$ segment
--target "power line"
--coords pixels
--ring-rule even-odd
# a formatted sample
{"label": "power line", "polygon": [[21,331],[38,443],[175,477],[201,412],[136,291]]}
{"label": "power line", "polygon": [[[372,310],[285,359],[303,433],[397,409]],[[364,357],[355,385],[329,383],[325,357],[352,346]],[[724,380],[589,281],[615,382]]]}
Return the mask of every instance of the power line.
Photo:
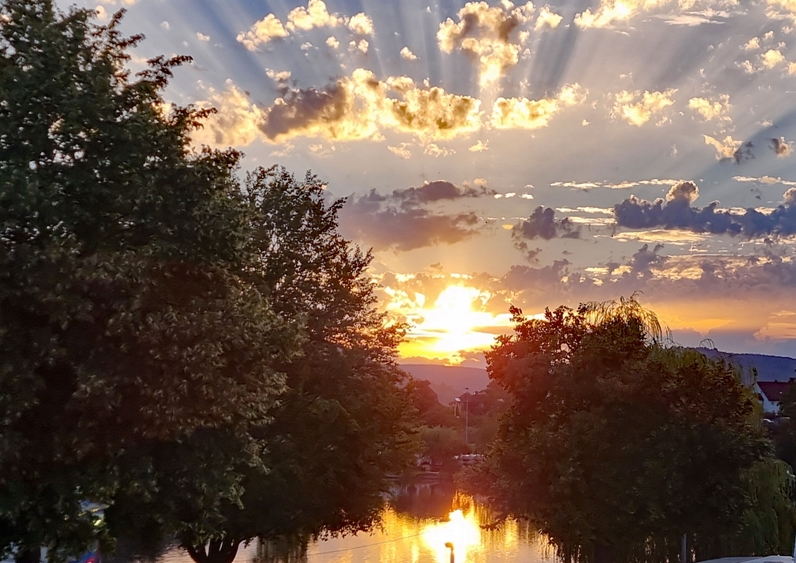
{"label": "power line", "polygon": [[313,556],[329,554],[343,552],[348,551],[380,545],[402,540],[420,536],[422,533],[421,531],[420,533],[382,541],[343,549],[333,550],[308,554]]}

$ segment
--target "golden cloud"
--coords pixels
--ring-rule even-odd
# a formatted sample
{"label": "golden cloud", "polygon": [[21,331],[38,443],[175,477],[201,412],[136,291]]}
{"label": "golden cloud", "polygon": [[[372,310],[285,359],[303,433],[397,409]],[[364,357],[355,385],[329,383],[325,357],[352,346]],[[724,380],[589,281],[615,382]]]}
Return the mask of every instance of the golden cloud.
{"label": "golden cloud", "polygon": [[290,11],[288,15],[286,27],[292,32],[298,29],[306,31],[321,27],[335,27],[344,23],[344,19],[336,14],[329,14],[325,3],[321,0],[309,0],[307,8],[301,7],[297,7]]}
{"label": "golden cloud", "polygon": [[742,141],[735,140],[730,136],[726,136],[723,141],[719,140],[707,135],[703,135],[706,144],[714,147],[717,152],[717,160],[735,158],[736,151],[741,147]]}
{"label": "golden cloud", "polygon": [[729,120],[727,114],[731,108],[728,95],[724,94],[717,100],[712,101],[705,98],[691,98],[687,106],[701,115],[706,120],[716,119],[723,120]]}
{"label": "golden cloud", "polygon": [[355,70],[350,77],[344,77],[322,90],[310,89],[289,91],[284,97],[277,99],[271,107],[263,110],[260,128],[269,141],[277,141],[297,136],[321,136],[329,139],[346,140],[376,138],[382,130],[392,130],[414,134],[426,140],[451,138],[478,130],[480,126],[480,102],[474,98],[452,94],[439,87],[421,88],[409,77],[391,77],[384,81],[378,80],[372,72],[361,68]]}
{"label": "golden cloud", "polygon": [[400,54],[400,56],[404,59],[406,60],[413,61],[417,60],[417,56],[406,46],[405,46],[401,49]]}
{"label": "golden cloud", "polygon": [[269,14],[259,21],[255,23],[249,31],[238,34],[236,40],[241,43],[250,51],[255,51],[259,46],[267,43],[274,39],[288,37],[288,32],[277,17],[272,14]]}
{"label": "golden cloud", "polygon": [[534,28],[536,31],[545,27],[552,29],[556,29],[563,19],[561,15],[551,12],[548,6],[541,7],[541,9],[535,23]]}
{"label": "golden cloud", "polygon": [[768,0],[768,4],[771,6],[778,7],[783,10],[789,12],[796,15],[796,0]]}
{"label": "golden cloud", "polygon": [[211,88],[208,90],[209,100],[196,104],[200,107],[215,107],[221,109],[215,114],[210,116],[204,123],[204,127],[194,132],[192,138],[194,144],[200,145],[204,144],[212,147],[225,148],[231,146],[245,146],[251,144],[259,136],[259,129],[258,125],[265,115],[257,106],[250,102],[244,92],[237,88],[231,81],[227,80],[227,89],[223,92],[218,92]]}
{"label": "golden cloud", "polygon": [[528,21],[534,10],[533,4],[529,2],[523,6],[515,8],[510,1],[491,7],[485,2],[467,2],[458,13],[458,24],[449,18],[440,24],[437,37],[440,48],[447,53],[451,53],[456,48],[475,57],[479,63],[479,82],[482,87],[487,87],[501,78],[507,69],[517,64],[519,57],[519,45],[510,41],[510,35],[519,25]]}
{"label": "golden cloud", "polygon": [[494,102],[492,110],[491,124],[498,129],[536,129],[546,127],[554,115],[558,113],[561,109],[581,103],[585,98],[585,90],[577,84],[565,86],[554,98],[545,98],[538,100],[530,100],[526,98],[499,98]]}
{"label": "golden cloud", "polygon": [[[308,0],[307,7],[299,6],[288,12],[287,21],[285,25],[273,14],[269,14],[254,24],[250,30],[237,34],[237,41],[243,44],[249,51],[254,51],[260,46],[266,44],[275,39],[288,37],[292,33],[299,31],[307,31],[317,28],[347,25],[350,31],[356,35],[374,35],[373,23],[370,17],[364,13],[360,13],[348,18],[335,13],[330,15],[324,0]],[[333,37],[329,37],[325,43],[336,50],[340,43]]]}
{"label": "golden cloud", "polygon": [[[574,21],[575,25],[582,28],[606,28],[617,22],[627,21],[637,14],[659,9],[673,4],[681,10],[693,10],[700,5],[708,10],[716,6],[724,7],[737,5],[737,0],[601,0],[600,4],[595,11],[588,9],[581,13],[576,15]],[[700,18],[694,21],[705,21]]]}
{"label": "golden cloud", "polygon": [[671,97],[678,90],[674,89],[669,89],[663,92],[655,91],[651,92],[647,91],[642,92],[638,91],[622,91],[615,95],[615,102],[612,114],[616,118],[622,118],[632,125],[641,126],[648,122],[652,117],[674,103]]}
{"label": "golden cloud", "polygon": [[782,54],[778,49],[770,49],[762,55],[762,63],[765,68],[772,69],[776,66],[780,64],[785,62],[785,58]]}
{"label": "golden cloud", "polygon": [[369,16],[364,13],[359,13],[349,19],[348,24],[349,29],[354,33],[358,35],[374,35],[373,21]]}

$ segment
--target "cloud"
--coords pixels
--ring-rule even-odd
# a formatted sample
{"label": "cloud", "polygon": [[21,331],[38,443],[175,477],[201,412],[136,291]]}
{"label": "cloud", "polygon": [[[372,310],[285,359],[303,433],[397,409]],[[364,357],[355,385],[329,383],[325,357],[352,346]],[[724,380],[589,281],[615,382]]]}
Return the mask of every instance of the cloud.
{"label": "cloud", "polygon": [[337,14],[329,14],[325,3],[321,0],[309,0],[307,8],[299,6],[290,11],[288,15],[286,27],[292,32],[299,30],[307,31],[320,27],[335,27],[344,23],[344,19]]}
{"label": "cloud", "polygon": [[368,53],[369,46],[369,42],[363,38],[358,41],[350,41],[349,46],[349,51],[354,52],[358,51],[364,54]]}
{"label": "cloud", "polygon": [[561,15],[551,12],[548,6],[541,7],[541,9],[535,23],[534,27],[535,31],[546,27],[550,29],[556,29],[563,19]]}
{"label": "cloud", "polygon": [[476,153],[484,152],[489,150],[488,142],[483,142],[479,139],[475,144],[468,147],[468,151],[473,152],[478,152]]}
{"label": "cloud", "polygon": [[[601,0],[599,5],[595,11],[588,9],[576,15],[574,19],[575,25],[581,28],[604,28],[609,27],[618,22],[624,22],[629,20],[640,13],[656,11],[660,12],[662,8],[678,9],[687,13],[679,13],[662,15],[670,24],[691,26],[709,22],[716,23],[712,18],[717,15],[725,15],[721,12],[717,12],[715,8],[727,8],[737,4],[737,0]],[[702,11],[695,11],[698,7]]]}
{"label": "cloud", "polygon": [[590,8],[575,16],[574,21],[575,25],[582,28],[588,28],[592,27],[599,28],[607,27],[618,21],[626,21],[639,12],[656,8],[666,4],[669,0],[601,0],[599,7],[593,13]]}
{"label": "cloud", "polygon": [[567,217],[559,220],[555,218],[555,210],[551,208],[546,208],[539,205],[528,218],[515,225],[512,231],[512,237],[518,240],[540,238],[547,240],[558,237],[565,238],[579,238],[579,231],[571,222]]}
{"label": "cloud", "polygon": [[268,68],[266,71],[266,75],[271,79],[277,82],[286,82],[290,78],[292,73],[288,70],[282,71],[276,71],[272,69]]}
{"label": "cloud", "polygon": [[278,18],[272,14],[269,14],[262,19],[256,22],[249,31],[243,32],[237,35],[236,40],[241,43],[250,51],[255,51],[261,45],[266,44],[275,39],[284,38],[289,35],[287,31]]}
{"label": "cloud", "polygon": [[400,55],[403,59],[411,61],[415,61],[418,57],[406,46],[405,46],[400,50]]}
{"label": "cloud", "polygon": [[688,107],[701,115],[706,120],[716,119],[721,120],[729,120],[728,114],[731,108],[729,100],[729,95],[723,94],[716,100],[711,101],[710,99],[696,97],[689,100]]}
{"label": "cloud", "polygon": [[764,67],[768,69],[772,69],[778,65],[785,62],[785,58],[782,54],[778,49],[770,49],[762,55],[762,63]]}
{"label": "cloud", "polygon": [[494,193],[486,188],[459,187],[447,181],[426,182],[423,186],[396,190],[386,195],[378,194],[373,190],[361,196],[351,195],[341,210],[341,227],[345,234],[364,241],[378,250],[392,249],[401,252],[424,247],[456,243],[476,235],[480,232],[483,222],[474,212],[450,213],[437,213],[428,209],[428,205],[468,198],[477,198]]}
{"label": "cloud", "polygon": [[479,101],[470,97],[451,94],[439,87],[419,88],[409,77],[391,77],[382,82],[366,69],[356,69],[350,77],[344,77],[320,90],[313,88],[288,90],[269,107],[263,110],[260,128],[268,140],[276,141],[301,135],[318,136],[339,140],[375,138],[382,129],[410,133],[426,139],[447,139],[478,130],[480,126]]}
{"label": "cloud", "polygon": [[668,89],[662,92],[658,91],[648,92],[650,91],[622,91],[615,95],[615,102],[612,114],[615,118],[622,118],[632,125],[641,126],[648,122],[653,116],[659,113],[674,103],[671,97],[678,90],[674,89]]}
{"label": "cloud", "polygon": [[408,159],[411,157],[411,153],[408,147],[408,143],[401,143],[398,147],[392,146],[387,147],[389,151],[398,156],[404,159]]}
{"label": "cloud", "polygon": [[614,206],[614,215],[618,226],[633,229],[646,229],[658,227],[669,229],[685,229],[698,233],[725,234],[749,239],[774,238],[796,234],[796,188],[791,188],[784,194],[783,203],[768,213],[751,208],[739,211],[719,209],[719,202],[713,202],[702,208],[696,208],[691,206],[698,196],[698,187],[691,182],[685,182],[672,188],[665,199],[656,199],[653,203],[633,196]]}
{"label": "cloud", "polygon": [[747,51],[757,50],[760,49],[760,40],[758,37],[754,37],[748,41],[743,47],[744,50]]}
{"label": "cloud", "polygon": [[796,0],[767,0],[768,5],[779,8],[784,11],[789,12],[792,14],[796,14]]}
{"label": "cloud", "polygon": [[472,56],[478,63],[480,87],[487,87],[498,81],[504,74],[506,70],[516,65],[519,59],[519,45],[511,41],[510,36],[519,25],[528,21],[534,10],[533,4],[529,2],[523,6],[515,8],[511,2],[505,2],[491,7],[485,2],[467,2],[458,12],[458,23],[449,18],[440,24],[437,37],[440,48],[447,53],[451,53],[454,49],[458,49]]}
{"label": "cloud", "polygon": [[206,119],[203,127],[193,133],[192,139],[195,144],[206,144],[213,147],[224,148],[231,146],[243,146],[251,144],[257,137],[259,133],[258,123],[264,118],[263,112],[247,98],[246,93],[236,87],[230,80],[226,81],[227,90],[218,92],[212,88],[208,88],[208,100],[196,104],[201,107],[213,107],[221,109]]}
{"label": "cloud", "polygon": [[535,129],[546,127],[554,115],[558,113],[561,109],[582,103],[586,95],[585,90],[577,84],[563,87],[555,97],[536,100],[530,100],[526,98],[498,98],[493,105],[491,120],[491,124],[498,129]]}
{"label": "cloud", "polygon": [[770,145],[778,157],[786,157],[790,155],[792,150],[791,143],[787,142],[784,137],[770,139]]}
{"label": "cloud", "polygon": [[348,20],[348,28],[355,34],[365,36],[365,35],[370,36],[374,35],[373,21],[369,16],[364,13],[359,13]]}
{"label": "cloud", "polygon": [[[254,24],[248,31],[239,33],[236,40],[243,44],[248,50],[253,51],[275,39],[285,38],[292,34],[309,31],[318,28],[333,28],[346,25],[353,34],[360,36],[373,35],[373,23],[370,17],[363,13],[357,14],[349,18],[336,13],[330,14],[324,0],[309,0],[307,7],[299,6],[291,10],[284,25],[274,14],[269,14]],[[329,37],[326,41],[327,45],[335,50],[339,45],[339,41],[333,37]],[[359,47],[361,51],[363,44],[359,42]],[[367,51],[366,42],[363,53]]]}
{"label": "cloud", "polygon": [[779,177],[772,177],[766,175],[758,178],[742,176],[734,176],[733,179],[739,182],[748,182],[766,184],[778,184],[792,186],[796,186],[796,181],[792,181],[784,180]]}
{"label": "cloud", "polygon": [[708,135],[703,135],[706,144],[713,146],[717,150],[717,160],[733,160],[739,164],[755,157],[751,150],[753,146],[751,142],[744,143],[734,139],[730,136],[726,136],[724,140],[720,141]]}
{"label": "cloud", "polygon": [[421,186],[395,190],[386,196],[382,196],[383,200],[411,207],[444,201],[452,201],[460,199],[477,198],[492,195],[496,193],[482,185],[478,188],[468,187],[458,187],[452,183],[444,180],[440,180],[432,182],[426,182]]}
{"label": "cloud", "polygon": [[203,42],[207,42],[210,40],[210,36],[203,34],[200,32],[196,32],[196,35],[197,39]]}
{"label": "cloud", "polygon": [[681,180],[667,179],[649,179],[647,180],[626,181],[618,182],[597,181],[581,182],[568,182],[558,181],[551,183],[551,187],[564,187],[583,190],[589,190],[595,188],[620,189],[629,189],[640,186],[659,185],[670,186],[681,182]]}
{"label": "cloud", "polygon": [[440,147],[434,143],[430,143],[424,147],[424,154],[434,157],[447,156],[455,154],[455,150],[447,148]]}

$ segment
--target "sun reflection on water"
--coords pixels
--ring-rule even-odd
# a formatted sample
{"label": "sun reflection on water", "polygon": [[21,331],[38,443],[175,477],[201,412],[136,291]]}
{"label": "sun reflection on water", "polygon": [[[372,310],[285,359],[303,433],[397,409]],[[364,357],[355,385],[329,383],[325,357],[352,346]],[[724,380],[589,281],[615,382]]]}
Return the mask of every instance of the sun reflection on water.
{"label": "sun reflection on water", "polygon": [[385,509],[380,528],[372,533],[330,539],[310,544],[306,563],[450,563],[450,550],[444,545],[449,542],[454,546],[455,563],[555,563],[556,559],[543,536],[538,536],[524,525],[512,520],[505,521],[498,530],[486,530],[481,528],[482,524],[490,523],[491,519],[485,509],[467,497],[457,494],[457,502],[453,502],[453,510],[446,519],[414,516],[391,508]]}
{"label": "sun reflection on water", "polygon": [[436,563],[449,563],[449,557],[450,553],[446,543],[451,543],[454,547],[455,561],[463,563],[468,561],[467,557],[468,551],[481,544],[481,531],[474,511],[469,511],[466,517],[462,510],[456,510],[451,512],[447,521],[431,523],[426,526],[422,533],[423,540],[434,555]]}

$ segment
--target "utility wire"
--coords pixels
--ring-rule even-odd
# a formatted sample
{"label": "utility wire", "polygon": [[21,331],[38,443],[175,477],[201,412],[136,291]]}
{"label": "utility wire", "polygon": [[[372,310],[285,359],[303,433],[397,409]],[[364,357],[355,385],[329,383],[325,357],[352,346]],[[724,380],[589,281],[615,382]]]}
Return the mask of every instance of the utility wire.
{"label": "utility wire", "polygon": [[348,551],[380,545],[402,540],[420,536],[424,532],[420,532],[420,533],[382,541],[369,544],[361,545],[343,549],[333,550],[308,554],[314,556],[336,553]]}

